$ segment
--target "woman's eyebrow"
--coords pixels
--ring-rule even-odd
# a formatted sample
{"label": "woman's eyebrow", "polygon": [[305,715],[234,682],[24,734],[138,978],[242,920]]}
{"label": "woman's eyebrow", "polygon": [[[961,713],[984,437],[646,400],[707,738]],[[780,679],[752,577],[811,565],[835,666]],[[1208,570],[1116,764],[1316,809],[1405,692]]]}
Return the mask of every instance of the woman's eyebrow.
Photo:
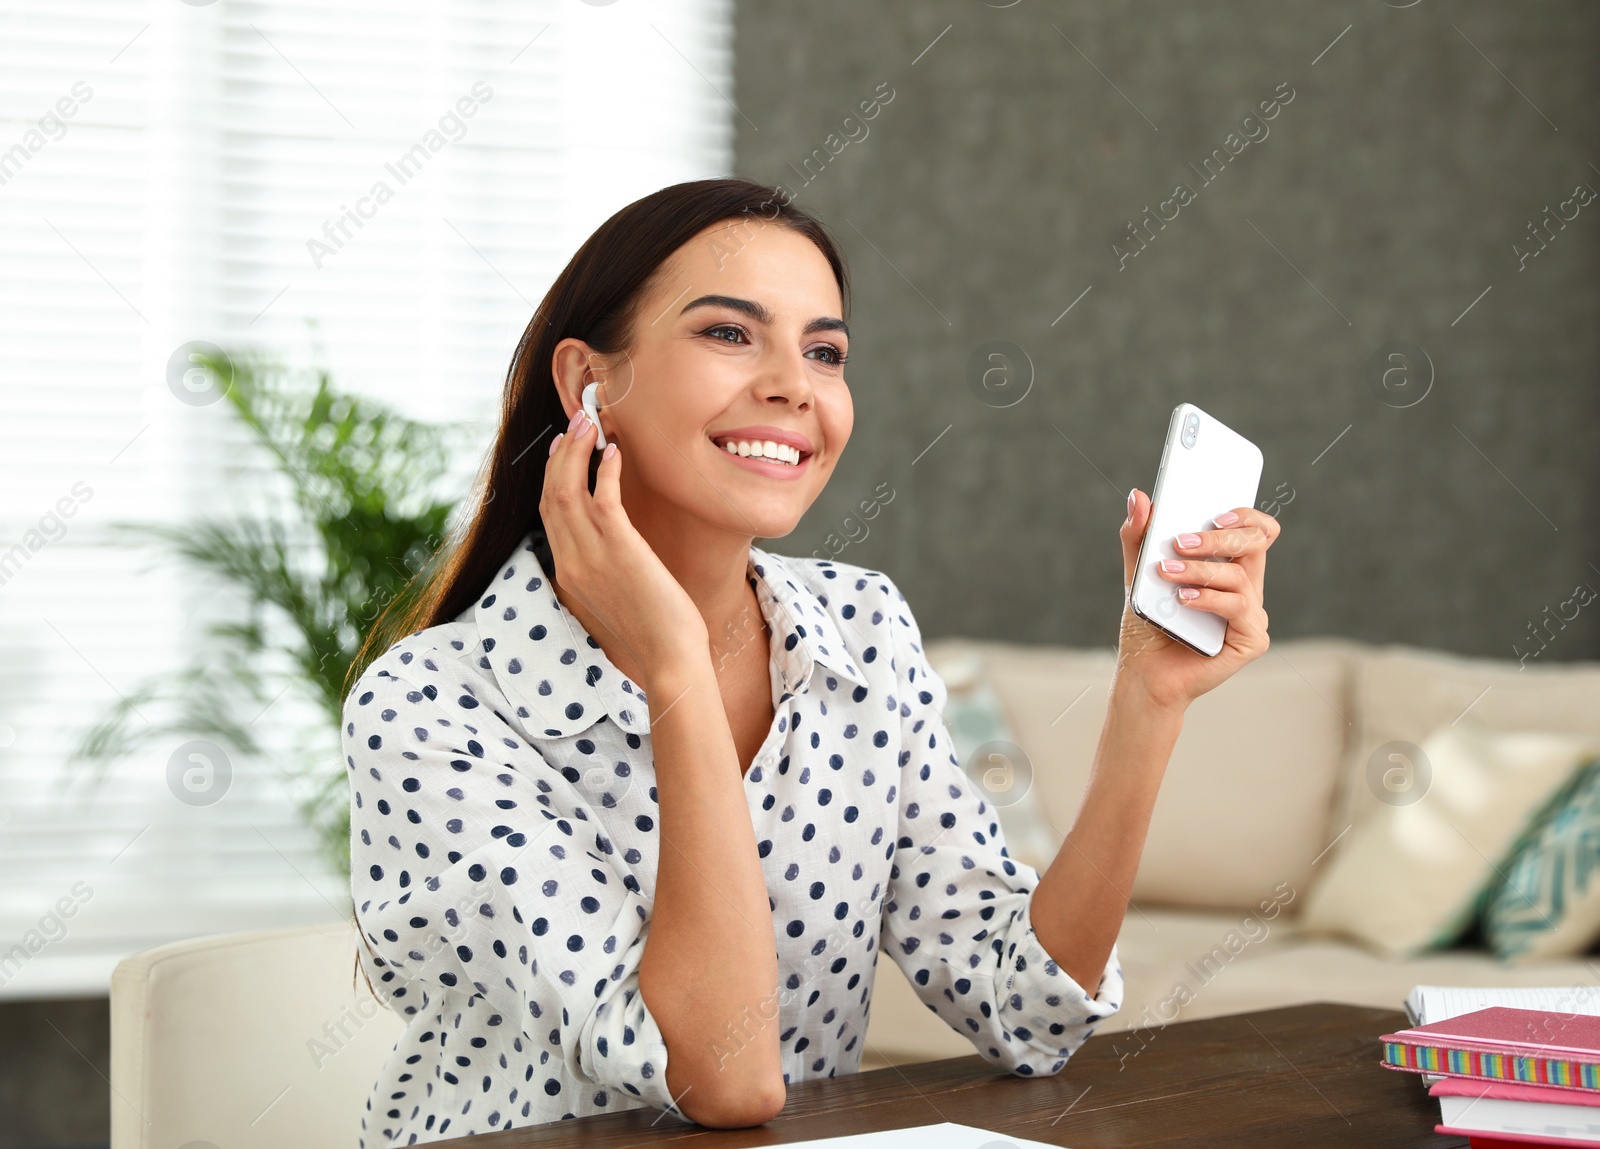
{"label": "woman's eyebrow", "polygon": [[[681,309],[680,315],[698,307],[709,306],[722,306],[739,312],[765,325],[771,325],[775,318],[769,310],[759,302],[721,295],[705,295],[695,299]],[[809,334],[817,331],[836,330],[849,336],[849,328],[842,319],[830,317],[820,317],[810,321],[803,329],[802,334]]]}

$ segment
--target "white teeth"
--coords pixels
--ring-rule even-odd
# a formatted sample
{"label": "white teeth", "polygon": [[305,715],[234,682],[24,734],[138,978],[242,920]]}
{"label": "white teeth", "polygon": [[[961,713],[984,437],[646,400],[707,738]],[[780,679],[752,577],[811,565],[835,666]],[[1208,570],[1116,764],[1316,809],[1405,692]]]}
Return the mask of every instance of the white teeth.
{"label": "white teeth", "polygon": [[746,457],[754,456],[797,466],[800,461],[799,449],[772,441],[737,441],[729,440],[724,443],[724,449],[730,453]]}

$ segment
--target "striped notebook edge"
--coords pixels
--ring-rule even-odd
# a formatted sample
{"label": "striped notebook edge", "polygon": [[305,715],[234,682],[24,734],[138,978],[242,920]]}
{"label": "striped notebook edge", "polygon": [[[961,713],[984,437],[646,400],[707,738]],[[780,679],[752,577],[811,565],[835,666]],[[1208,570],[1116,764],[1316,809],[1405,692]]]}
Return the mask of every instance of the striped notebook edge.
{"label": "striped notebook edge", "polygon": [[1600,1064],[1533,1056],[1521,1056],[1470,1049],[1424,1046],[1384,1041],[1382,1064],[1387,1068],[1420,1073],[1504,1081],[1580,1090],[1600,1090]]}

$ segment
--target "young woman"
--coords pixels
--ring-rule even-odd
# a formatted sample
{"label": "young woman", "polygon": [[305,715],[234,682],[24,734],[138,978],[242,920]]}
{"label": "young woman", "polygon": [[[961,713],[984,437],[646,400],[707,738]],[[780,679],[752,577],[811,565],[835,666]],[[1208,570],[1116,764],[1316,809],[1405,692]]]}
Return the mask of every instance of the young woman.
{"label": "young woman", "polygon": [[[964,774],[941,716],[946,687],[928,665],[913,612],[887,574],[844,563],[777,555],[752,543],[789,534],[824,488],[851,436],[846,267],[823,226],[771,188],[728,178],[669,186],[618,211],[574,255],[530,321],[513,358],[485,485],[464,535],[375,630],[344,711],[343,739],[352,791],[352,887],[365,971],[408,1025],[374,1088],[363,1123],[363,1146],[407,1144],[648,1105],[711,1127],[758,1125],[783,1108],[786,1083],[859,1069],[880,943],[926,1004],[996,1066],[1021,1075],[1053,1075],[1123,998],[1115,945],[1155,798],[1187,705],[1268,649],[1261,581],[1277,521],[1247,506],[1179,547],[1194,558],[1168,574],[1190,601],[1229,620],[1226,648],[1212,659],[1178,646],[1123,609],[1119,660],[1090,783],[1065,846],[1043,875],[1008,856],[995,812]],[[1120,531],[1125,574],[1130,580],[1150,503],[1136,488]],[[604,454],[579,404],[588,383],[598,382]]]}

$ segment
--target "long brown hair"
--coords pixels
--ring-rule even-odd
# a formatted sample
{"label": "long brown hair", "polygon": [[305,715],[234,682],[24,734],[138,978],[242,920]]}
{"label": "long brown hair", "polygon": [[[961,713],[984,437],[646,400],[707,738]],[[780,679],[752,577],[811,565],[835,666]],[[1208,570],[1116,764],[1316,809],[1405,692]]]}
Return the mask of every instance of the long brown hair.
{"label": "long brown hair", "polygon": [[[567,420],[552,373],[554,348],[563,338],[580,338],[606,357],[626,354],[632,346],[634,319],[662,264],[687,241],[715,223],[752,217],[786,226],[810,239],[830,263],[840,290],[845,320],[849,312],[849,274],[838,247],[822,222],[795,204],[784,189],[735,178],[713,178],[670,185],[637,200],[614,213],[579,248],[545,294],[516,345],[505,380],[498,434],[480,475],[471,516],[458,539],[446,539],[371,625],[344,681],[346,694],[373,660],[404,636],[456,619],[477,598],[516,547],[538,526],[545,457],[537,445]],[[547,572],[555,573],[547,547],[537,554]],[[600,455],[591,458],[590,489]]]}

